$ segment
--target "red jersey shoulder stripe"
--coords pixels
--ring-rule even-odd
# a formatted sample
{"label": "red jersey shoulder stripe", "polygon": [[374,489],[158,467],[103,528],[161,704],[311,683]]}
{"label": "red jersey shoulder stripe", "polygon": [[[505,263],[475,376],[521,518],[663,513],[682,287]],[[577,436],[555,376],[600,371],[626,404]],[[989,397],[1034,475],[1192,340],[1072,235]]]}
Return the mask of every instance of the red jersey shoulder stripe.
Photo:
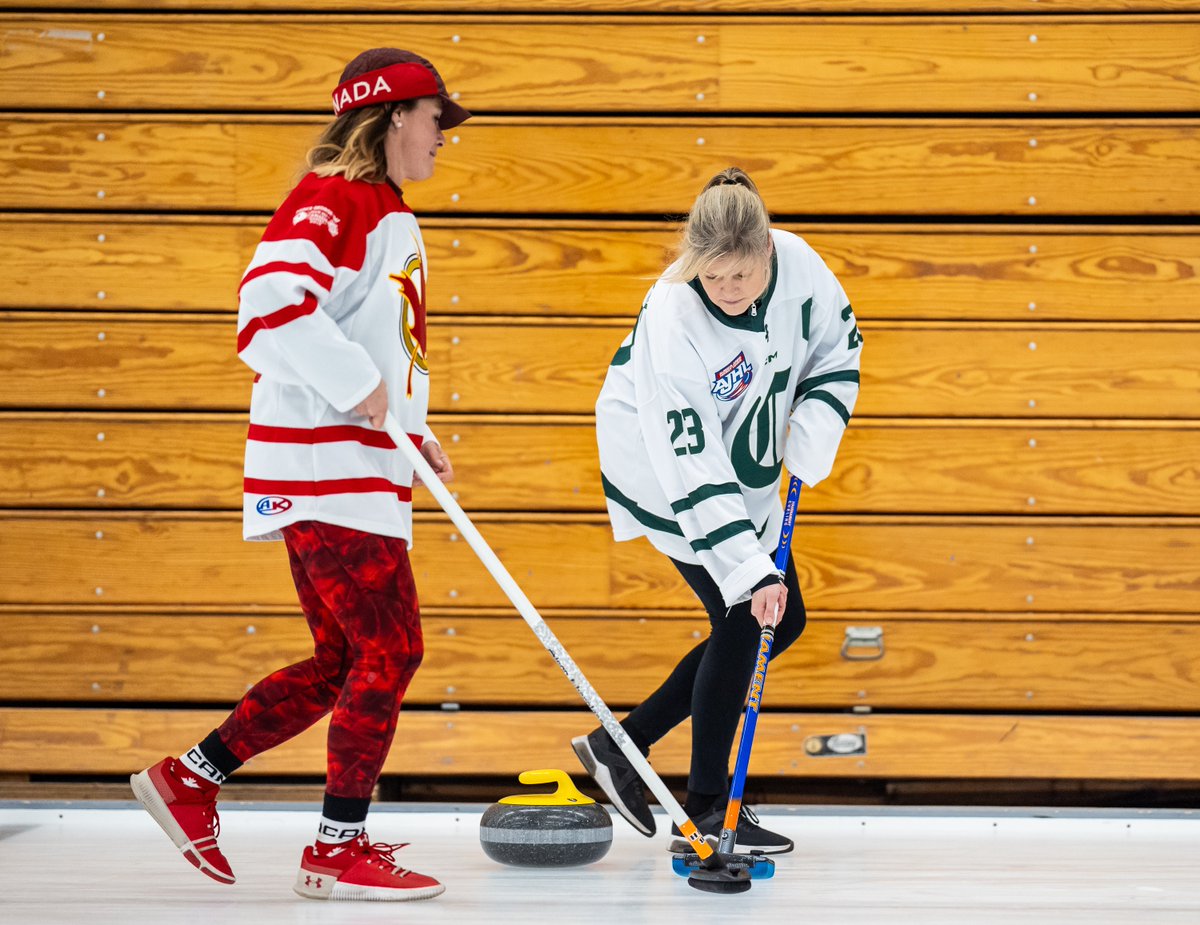
{"label": "red jersey shoulder stripe", "polygon": [[274,261],[249,269],[238,286],[239,294],[248,283],[260,277],[276,272],[291,273],[308,277],[321,288],[327,291],[332,287],[333,277],[329,274],[321,272],[307,264],[278,261]]}

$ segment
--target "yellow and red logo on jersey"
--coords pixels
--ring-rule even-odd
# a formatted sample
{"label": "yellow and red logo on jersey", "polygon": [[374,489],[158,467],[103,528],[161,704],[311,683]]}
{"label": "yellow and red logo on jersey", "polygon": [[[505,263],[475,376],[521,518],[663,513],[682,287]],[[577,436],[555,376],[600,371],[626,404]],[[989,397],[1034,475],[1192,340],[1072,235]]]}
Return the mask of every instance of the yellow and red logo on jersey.
{"label": "yellow and red logo on jersey", "polygon": [[397,284],[403,303],[400,321],[401,339],[409,364],[406,388],[407,397],[412,398],[412,378],[414,369],[427,375],[428,369],[426,354],[426,310],[424,300],[425,289],[423,268],[419,254],[415,253],[410,256],[402,273],[388,275],[390,279]]}

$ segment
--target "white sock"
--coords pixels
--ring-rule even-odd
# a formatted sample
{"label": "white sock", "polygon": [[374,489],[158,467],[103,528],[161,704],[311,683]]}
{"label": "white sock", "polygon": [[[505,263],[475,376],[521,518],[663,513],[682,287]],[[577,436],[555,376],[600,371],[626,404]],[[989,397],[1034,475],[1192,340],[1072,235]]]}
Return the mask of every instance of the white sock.
{"label": "white sock", "polygon": [[215,784],[220,785],[226,780],[225,776],[205,757],[198,744],[187,751],[180,759],[182,764],[195,774]]}
{"label": "white sock", "polygon": [[348,823],[330,819],[322,815],[318,826],[317,842],[323,844],[339,844],[352,841],[365,832],[365,820],[354,823]]}

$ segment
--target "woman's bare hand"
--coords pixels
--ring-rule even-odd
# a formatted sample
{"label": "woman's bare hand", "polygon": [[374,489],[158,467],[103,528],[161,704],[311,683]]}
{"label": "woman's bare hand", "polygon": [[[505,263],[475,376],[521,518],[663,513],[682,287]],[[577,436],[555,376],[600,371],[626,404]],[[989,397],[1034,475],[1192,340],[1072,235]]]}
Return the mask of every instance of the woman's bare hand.
{"label": "woman's bare hand", "polygon": [[751,613],[757,621],[761,627],[770,626],[775,627],[786,607],[787,589],[783,583],[769,585],[759,590],[754,593],[751,600]]}
{"label": "woman's bare hand", "polygon": [[379,383],[371,393],[353,409],[354,413],[366,417],[371,427],[381,430],[384,428],[388,407],[388,400],[386,383],[382,378]]}
{"label": "woman's bare hand", "polygon": [[[438,442],[426,440],[419,449],[421,453],[442,482],[446,483],[452,481],[454,477],[453,466]],[[414,473],[414,485],[422,483],[420,477]]]}

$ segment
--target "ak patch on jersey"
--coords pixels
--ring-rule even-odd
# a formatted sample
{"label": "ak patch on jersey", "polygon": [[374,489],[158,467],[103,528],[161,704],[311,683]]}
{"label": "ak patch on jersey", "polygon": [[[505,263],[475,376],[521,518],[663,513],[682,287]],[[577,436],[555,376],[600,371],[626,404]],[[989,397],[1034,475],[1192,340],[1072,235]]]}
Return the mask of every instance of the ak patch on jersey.
{"label": "ak patch on jersey", "polygon": [[711,393],[719,400],[728,402],[734,400],[742,395],[750,385],[753,377],[753,368],[751,363],[745,359],[744,350],[715,374],[711,388]]}
{"label": "ak patch on jersey", "polygon": [[286,497],[278,496],[267,496],[260,499],[256,505],[256,509],[259,514],[268,516],[272,515],[281,514],[291,509],[293,505],[292,501]]}

